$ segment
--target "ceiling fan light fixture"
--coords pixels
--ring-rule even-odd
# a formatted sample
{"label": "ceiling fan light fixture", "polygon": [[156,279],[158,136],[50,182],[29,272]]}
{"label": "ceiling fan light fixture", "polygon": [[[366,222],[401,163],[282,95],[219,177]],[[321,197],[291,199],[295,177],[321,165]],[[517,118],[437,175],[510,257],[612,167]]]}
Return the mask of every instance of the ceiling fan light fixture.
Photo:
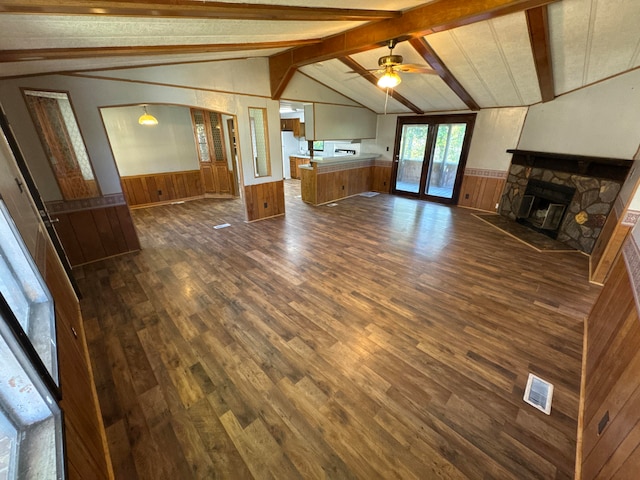
{"label": "ceiling fan light fixture", "polygon": [[400,84],[402,80],[400,76],[396,73],[392,67],[387,67],[384,73],[378,80],[377,85],[382,88],[393,88]]}
{"label": "ceiling fan light fixture", "polygon": [[139,117],[138,122],[141,125],[148,125],[146,126],[158,125],[158,120],[153,116],[147,113],[146,106],[143,106],[144,112],[144,114]]}

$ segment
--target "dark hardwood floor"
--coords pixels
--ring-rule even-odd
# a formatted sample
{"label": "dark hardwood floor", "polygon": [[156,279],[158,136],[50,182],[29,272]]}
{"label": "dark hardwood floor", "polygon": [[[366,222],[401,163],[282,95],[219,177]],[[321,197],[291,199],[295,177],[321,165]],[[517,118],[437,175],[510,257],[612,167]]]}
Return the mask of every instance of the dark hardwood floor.
{"label": "dark hardwood floor", "polygon": [[[386,195],[347,198],[334,207],[310,207],[297,198],[299,181],[287,181],[287,216],[246,224],[239,201],[209,199],[133,211],[143,251],[87,265],[77,271],[90,354],[117,479],[307,478],[498,479],[573,479],[582,346],[583,323],[600,289],[587,282],[588,258],[578,253],[539,253],[472,216],[472,211]],[[524,403],[522,397],[529,371],[555,384],[552,414],[547,416]],[[212,228],[230,222],[229,228]]]}

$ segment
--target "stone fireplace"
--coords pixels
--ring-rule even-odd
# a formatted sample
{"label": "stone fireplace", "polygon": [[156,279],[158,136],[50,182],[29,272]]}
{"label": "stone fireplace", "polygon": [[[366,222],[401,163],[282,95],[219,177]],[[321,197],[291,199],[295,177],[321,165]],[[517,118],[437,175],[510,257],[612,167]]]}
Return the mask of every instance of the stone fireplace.
{"label": "stone fireplace", "polygon": [[626,160],[556,154],[515,150],[508,150],[514,155],[498,212],[532,229],[556,239],[576,249],[589,254],[592,250],[631,166],[632,161]]}

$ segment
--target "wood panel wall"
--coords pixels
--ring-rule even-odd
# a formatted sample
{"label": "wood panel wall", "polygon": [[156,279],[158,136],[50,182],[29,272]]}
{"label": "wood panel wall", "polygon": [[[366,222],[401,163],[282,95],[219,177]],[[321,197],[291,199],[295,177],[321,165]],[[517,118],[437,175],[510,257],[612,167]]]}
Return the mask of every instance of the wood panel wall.
{"label": "wood panel wall", "polygon": [[104,479],[113,479],[113,473],[109,456],[104,427],[98,403],[93,374],[90,364],[85,335],[78,300],[49,240],[47,242],[46,267],[46,282],[55,302],[59,367],[62,396],[61,407],[64,413],[64,418],[68,475],[69,480]]}
{"label": "wood panel wall", "polygon": [[317,174],[316,187],[317,203],[320,204],[347,197],[370,190],[372,183],[372,168],[368,165],[367,167],[357,168]]}
{"label": "wood panel wall", "polygon": [[464,174],[458,205],[481,210],[496,212],[496,206],[500,201],[504,188],[506,180],[503,178],[480,176]]}
{"label": "wood panel wall", "polygon": [[590,257],[590,281],[595,283],[602,284],[608,276],[614,262],[624,243],[631,231],[631,227],[622,224],[616,213],[615,209],[612,209],[597,240]]}
{"label": "wood panel wall", "polygon": [[247,216],[247,221],[252,221],[259,220],[279,215],[285,214],[284,185],[283,179],[279,181],[245,186],[245,200]]}
{"label": "wood panel wall", "polygon": [[[578,456],[583,462],[577,466],[583,480],[602,479],[638,479],[640,465],[640,321],[634,298],[632,286],[621,254],[616,261],[602,291],[587,320],[587,339],[584,377],[582,419],[583,429],[581,433],[582,448]],[[607,413],[609,420],[599,434],[599,425]]]}
{"label": "wood panel wall", "polygon": [[386,167],[378,165],[374,165],[372,168],[372,182],[370,190],[382,193],[389,193],[391,189],[391,180],[392,170],[391,166]]}
{"label": "wood panel wall", "polygon": [[[122,188],[129,206],[143,206],[187,199],[200,196],[205,193],[200,170],[185,171],[153,174],[121,177]],[[223,182],[228,183],[228,172]],[[213,188],[218,188],[214,184]]]}
{"label": "wood panel wall", "polygon": [[59,212],[54,215],[60,220],[54,225],[71,265],[75,266],[120,254],[140,250],[139,240],[127,205],[117,205],[70,212]]}

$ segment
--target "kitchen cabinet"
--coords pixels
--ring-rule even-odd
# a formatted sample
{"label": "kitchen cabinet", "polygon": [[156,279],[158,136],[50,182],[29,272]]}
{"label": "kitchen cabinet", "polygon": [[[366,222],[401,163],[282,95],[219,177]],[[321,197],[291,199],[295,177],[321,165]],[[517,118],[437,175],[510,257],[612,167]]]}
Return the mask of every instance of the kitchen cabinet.
{"label": "kitchen cabinet", "polygon": [[309,163],[310,159],[307,157],[290,156],[290,164],[291,178],[300,179],[301,175],[299,167],[301,165]]}
{"label": "kitchen cabinet", "polygon": [[281,131],[289,131],[293,132],[294,137],[298,137],[297,138],[305,136],[305,124],[301,122],[299,118],[292,118],[288,119],[281,119]]}

